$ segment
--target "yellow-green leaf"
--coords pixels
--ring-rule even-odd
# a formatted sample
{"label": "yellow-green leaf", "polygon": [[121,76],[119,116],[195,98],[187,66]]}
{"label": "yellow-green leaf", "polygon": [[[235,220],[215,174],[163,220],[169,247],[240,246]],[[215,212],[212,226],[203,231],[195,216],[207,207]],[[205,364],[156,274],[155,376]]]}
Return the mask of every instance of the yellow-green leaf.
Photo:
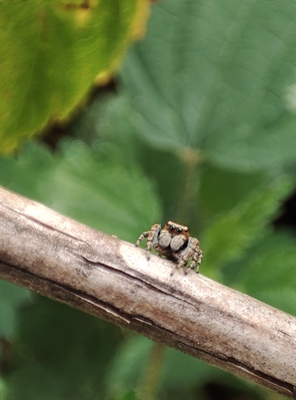
{"label": "yellow-green leaf", "polygon": [[48,0],[10,1],[6,0],[0,3],[0,75],[0,114],[1,118],[0,133],[1,152],[11,152],[23,138],[27,138],[43,128],[51,120],[62,120],[68,117],[75,106],[80,103],[89,90],[94,80],[103,79],[116,68],[131,38],[139,33],[140,27],[144,28],[144,24],[148,14],[140,11],[147,8],[148,2],[137,0],[92,0],[58,1]]}

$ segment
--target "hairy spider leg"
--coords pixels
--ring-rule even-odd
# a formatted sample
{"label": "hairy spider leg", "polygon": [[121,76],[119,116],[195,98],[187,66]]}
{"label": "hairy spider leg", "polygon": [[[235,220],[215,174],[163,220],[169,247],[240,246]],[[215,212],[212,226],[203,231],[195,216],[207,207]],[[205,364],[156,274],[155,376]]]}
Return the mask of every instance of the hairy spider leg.
{"label": "hairy spider leg", "polygon": [[149,231],[143,232],[139,237],[136,243],[137,248],[138,247],[143,239],[146,238],[147,238],[146,247],[146,251],[150,252],[153,245],[153,244],[157,242],[157,240],[161,227],[161,225],[159,224],[154,224],[151,228],[151,230]]}
{"label": "hairy spider leg", "polygon": [[[199,270],[203,256],[203,252],[199,249],[195,249],[194,251],[194,255],[192,256],[192,260],[190,264],[188,269],[186,271],[186,275],[192,268],[194,271],[194,268],[197,274],[199,271]],[[196,267],[196,268],[193,267],[197,266]]]}
{"label": "hairy spider leg", "polygon": [[187,247],[184,249],[180,256],[180,260],[178,264],[177,263],[177,268],[179,268],[185,266],[191,258],[190,266],[186,269],[185,274],[187,274],[192,268],[193,270],[196,265],[196,267],[195,271],[198,273],[201,262],[203,255],[203,254],[199,247],[199,243],[198,239],[190,237]]}

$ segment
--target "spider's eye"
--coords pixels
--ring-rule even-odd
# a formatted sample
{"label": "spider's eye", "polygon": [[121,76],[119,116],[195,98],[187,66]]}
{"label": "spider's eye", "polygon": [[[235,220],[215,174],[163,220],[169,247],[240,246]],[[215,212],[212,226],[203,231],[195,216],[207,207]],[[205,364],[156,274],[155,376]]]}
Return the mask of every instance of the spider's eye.
{"label": "spider's eye", "polygon": [[172,231],[175,230],[175,225],[170,225],[169,229]]}
{"label": "spider's eye", "polygon": [[182,232],[182,228],[180,227],[178,227],[177,230],[178,233],[181,233]]}

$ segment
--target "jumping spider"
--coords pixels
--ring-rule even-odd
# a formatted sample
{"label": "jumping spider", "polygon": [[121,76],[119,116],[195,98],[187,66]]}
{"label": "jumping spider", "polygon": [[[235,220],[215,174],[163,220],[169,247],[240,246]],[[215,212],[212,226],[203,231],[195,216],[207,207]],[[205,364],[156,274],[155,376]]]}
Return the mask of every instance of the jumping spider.
{"label": "jumping spider", "polygon": [[191,259],[189,266],[185,273],[196,266],[196,272],[198,272],[202,260],[203,254],[199,247],[199,240],[190,236],[188,227],[178,224],[174,222],[168,221],[162,230],[160,224],[154,224],[149,231],[143,232],[139,237],[135,246],[139,246],[141,241],[145,238],[147,238],[146,249],[150,253],[152,246],[159,254],[159,256],[164,256],[168,259],[177,263],[177,268],[186,266],[187,262]]}

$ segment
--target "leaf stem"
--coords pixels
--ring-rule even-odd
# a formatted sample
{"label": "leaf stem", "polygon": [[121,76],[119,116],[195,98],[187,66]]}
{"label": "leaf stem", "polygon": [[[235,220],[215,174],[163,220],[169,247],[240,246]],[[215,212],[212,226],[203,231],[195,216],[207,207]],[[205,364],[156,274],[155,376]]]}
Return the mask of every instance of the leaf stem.
{"label": "leaf stem", "polygon": [[198,171],[197,167],[202,163],[203,159],[198,149],[184,148],[177,153],[181,161],[183,168],[179,193],[179,197],[177,201],[176,210],[176,220],[183,224],[188,225],[190,221],[194,208],[194,199],[195,199],[198,187]]}
{"label": "leaf stem", "polygon": [[165,351],[166,347],[164,344],[158,342],[154,342],[150,353],[150,357],[148,365],[147,372],[142,382],[141,387],[139,391],[139,399],[144,400],[153,400],[160,375]]}

